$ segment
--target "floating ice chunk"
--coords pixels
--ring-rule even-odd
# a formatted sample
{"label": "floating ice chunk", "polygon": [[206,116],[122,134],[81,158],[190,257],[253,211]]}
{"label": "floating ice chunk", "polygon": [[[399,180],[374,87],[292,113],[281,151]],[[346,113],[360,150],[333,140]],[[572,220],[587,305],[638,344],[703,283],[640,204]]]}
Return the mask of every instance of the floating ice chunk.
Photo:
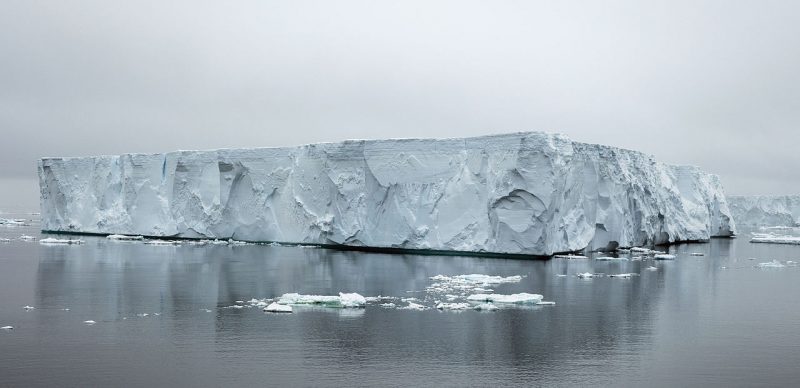
{"label": "floating ice chunk", "polygon": [[140,314],[136,314],[136,316],[141,317],[146,317],[150,315],[147,313],[138,313]]}
{"label": "floating ice chunk", "polygon": [[33,241],[37,240],[37,238],[33,236],[25,235],[23,235],[19,237],[20,240],[25,241]]}
{"label": "floating ice chunk", "polygon": [[474,294],[467,297],[467,300],[475,302],[487,302],[513,304],[537,304],[542,301],[543,296],[539,294],[518,293],[516,294]]}
{"label": "floating ice chunk", "polygon": [[630,278],[631,276],[635,276],[638,274],[630,273],[622,273],[618,274],[612,274],[608,275],[609,277],[622,278]]}
{"label": "floating ice chunk", "polygon": [[70,309],[68,308],[62,308],[61,311],[70,311]]}
{"label": "floating ice chunk", "polygon": [[35,309],[35,307],[27,305],[22,308],[29,311]]}
{"label": "floating ice chunk", "polygon": [[597,274],[589,273],[590,272],[587,272],[583,273],[579,273],[576,275],[578,278],[585,279],[589,279],[598,276]]}
{"label": "floating ice chunk", "polygon": [[689,254],[691,255],[689,256],[703,256],[706,254],[698,252],[693,252]]}
{"label": "floating ice chunk", "polygon": [[240,305],[230,305],[232,306],[227,306],[223,308],[234,309],[242,309],[246,306]]}
{"label": "floating ice chunk", "polygon": [[11,242],[11,239],[5,238],[0,238],[0,242],[2,243],[6,243]]}
{"label": "floating ice chunk", "polygon": [[631,247],[630,250],[631,252],[635,252],[649,254],[655,252],[657,252],[650,249],[642,247]]}
{"label": "floating ice chunk", "polygon": [[380,304],[381,307],[388,308],[395,308],[396,306],[396,304],[394,303],[388,302],[390,303],[384,303]]}
{"label": "floating ice chunk", "polygon": [[475,310],[484,311],[495,311],[499,309],[497,306],[492,303],[483,303],[476,306],[475,305]]}
{"label": "floating ice chunk", "polygon": [[600,261],[628,261],[628,259],[623,257],[614,257],[606,256],[603,256],[595,258],[595,260]]}
{"label": "floating ice chunk", "polygon": [[779,244],[800,245],[800,236],[776,235],[758,235],[754,234],[750,241],[752,243],[768,243]]}
{"label": "floating ice chunk", "polygon": [[144,239],[144,237],[142,236],[130,235],[112,234],[105,237],[108,238],[106,239],[117,241],[140,241]]}
{"label": "floating ice chunk", "polygon": [[764,262],[757,264],[758,269],[759,268],[783,268],[786,266],[777,260],[774,260],[770,262]]}
{"label": "floating ice chunk", "polygon": [[566,277],[569,275],[563,274],[556,274],[557,277]]}
{"label": "floating ice chunk", "polygon": [[208,313],[211,313],[212,311],[212,310],[205,308],[204,309],[200,309],[200,311]]}
{"label": "floating ice chunk", "polygon": [[546,305],[553,306],[557,304],[553,301],[541,301],[536,305]]}
{"label": "floating ice chunk", "polygon": [[161,240],[155,239],[153,240],[145,240],[144,244],[156,246],[172,246],[181,245],[183,241],[177,240]]}
{"label": "floating ice chunk", "polygon": [[0,330],[12,330],[15,328],[12,326],[2,326],[4,327],[0,327]]}
{"label": "floating ice chunk", "polygon": [[28,226],[25,219],[10,219],[0,218],[0,225],[5,226]]}
{"label": "floating ice chunk", "polygon": [[291,313],[293,308],[289,305],[280,304],[276,302],[273,302],[263,309],[264,312],[281,313]]}
{"label": "floating ice chunk", "polygon": [[93,320],[87,320],[83,322],[86,324],[89,325],[93,325],[97,322]]}
{"label": "floating ice chunk", "polygon": [[658,269],[658,268],[654,266],[650,266],[646,268],[647,270],[652,271],[657,271]]}
{"label": "floating ice chunk", "polygon": [[554,258],[565,259],[588,259],[588,257],[583,255],[578,255],[569,254],[565,255],[554,255]]}
{"label": "floating ice chunk", "polygon": [[440,303],[436,305],[436,308],[440,310],[464,310],[469,308],[472,306],[468,303]]}
{"label": "floating ice chunk", "polygon": [[408,305],[404,307],[399,308],[399,309],[418,310],[424,310],[428,308],[426,306],[412,302],[408,302]]}
{"label": "floating ice chunk", "polygon": [[677,257],[675,255],[669,254],[656,254],[654,257],[654,259],[659,260],[673,260]]}
{"label": "floating ice chunk", "polygon": [[288,293],[283,295],[278,299],[277,303],[281,304],[300,305],[320,305],[325,307],[346,308],[365,307],[367,301],[364,297],[356,293],[339,293],[339,296],[309,295],[305,295],[294,293]]}
{"label": "floating ice chunk", "polygon": [[41,245],[42,244],[49,245],[47,244],[58,245],[75,245],[84,244],[84,241],[80,239],[62,239],[50,238],[46,238],[39,241]]}
{"label": "floating ice chunk", "polygon": [[380,296],[368,297],[364,297],[368,304],[369,303],[384,303],[400,299],[401,298],[389,296],[384,296],[378,295]]}

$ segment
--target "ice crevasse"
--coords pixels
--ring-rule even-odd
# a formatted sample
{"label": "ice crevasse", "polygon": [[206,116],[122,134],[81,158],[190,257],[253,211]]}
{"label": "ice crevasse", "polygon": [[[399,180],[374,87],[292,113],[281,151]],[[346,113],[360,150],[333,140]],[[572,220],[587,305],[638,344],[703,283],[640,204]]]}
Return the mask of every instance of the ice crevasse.
{"label": "ice crevasse", "polygon": [[223,239],[333,245],[338,246],[543,255],[570,251],[705,240],[734,233],[734,226],[719,178],[695,167],[666,165],[643,153],[607,146],[575,142],[562,135],[537,132],[527,132],[467,138],[427,139],[359,140],[278,148],[233,149],[65,158],[51,157],[38,161],[43,231]]}

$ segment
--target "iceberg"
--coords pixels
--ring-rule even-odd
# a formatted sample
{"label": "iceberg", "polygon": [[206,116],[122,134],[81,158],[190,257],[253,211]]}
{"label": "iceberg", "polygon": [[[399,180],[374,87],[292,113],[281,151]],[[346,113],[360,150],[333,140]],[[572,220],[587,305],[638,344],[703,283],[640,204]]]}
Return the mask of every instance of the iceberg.
{"label": "iceberg", "polygon": [[728,196],[729,208],[735,222],[740,225],[753,226],[800,226],[800,195],[784,195],[780,196]]}
{"label": "iceberg", "polygon": [[46,232],[69,232],[288,243],[366,249],[451,251],[484,254],[550,255],[554,253],[706,240],[714,236],[728,236],[736,232],[719,178],[695,167],[666,165],[643,153],[613,147],[575,142],[562,135],[537,132],[525,132],[469,138],[429,139],[358,140],[293,147],[171,152],[163,154],[126,154],[114,156],[42,158],[38,163],[42,230]]}

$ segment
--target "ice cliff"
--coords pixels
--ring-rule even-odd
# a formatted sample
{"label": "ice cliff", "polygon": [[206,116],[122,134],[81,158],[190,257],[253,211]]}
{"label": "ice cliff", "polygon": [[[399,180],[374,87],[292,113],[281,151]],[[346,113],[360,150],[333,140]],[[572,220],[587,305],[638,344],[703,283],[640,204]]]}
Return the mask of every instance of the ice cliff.
{"label": "ice cliff", "polygon": [[728,196],[730,207],[734,219],[739,225],[758,226],[793,226],[800,225],[800,195],[785,195],[783,196]]}
{"label": "ice cliff", "polygon": [[315,144],[296,147],[198,151],[69,158],[44,158],[38,163],[43,230],[112,234],[125,234],[343,245],[347,246],[542,255],[585,249],[656,244],[732,235],[734,227],[719,179],[694,167],[665,165],[642,153],[612,147],[574,142],[562,135],[530,132],[457,139],[402,139]]}

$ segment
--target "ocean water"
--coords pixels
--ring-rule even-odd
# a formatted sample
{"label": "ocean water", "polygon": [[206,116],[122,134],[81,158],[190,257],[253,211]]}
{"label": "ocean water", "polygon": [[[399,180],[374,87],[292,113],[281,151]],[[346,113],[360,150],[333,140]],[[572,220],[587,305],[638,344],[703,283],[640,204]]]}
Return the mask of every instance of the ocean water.
{"label": "ocean water", "polygon": [[[27,213],[3,213],[0,218],[27,218],[29,226],[0,226],[0,253],[0,326],[12,325],[14,330],[0,330],[0,386],[506,386],[794,386],[800,375],[800,267],[757,268],[758,262],[800,260],[800,247],[749,243],[746,230],[736,239],[714,239],[704,244],[685,244],[659,248],[678,256],[670,261],[527,260],[447,256],[394,255],[279,246],[155,246],[83,236],[84,244],[70,247],[18,240],[23,233],[39,238],[37,216]],[[490,312],[473,311],[403,310],[372,303],[361,309],[309,308],[296,307],[293,314],[266,314],[259,308],[230,308],[252,298],[273,298],[289,292],[329,295],[345,292],[416,299],[429,307],[443,295],[425,292],[437,275],[479,274],[523,277],[520,282],[486,286],[498,293],[540,293],[555,306],[514,306]],[[574,275],[584,272],[637,274],[628,279],[605,277],[581,279]]]}

